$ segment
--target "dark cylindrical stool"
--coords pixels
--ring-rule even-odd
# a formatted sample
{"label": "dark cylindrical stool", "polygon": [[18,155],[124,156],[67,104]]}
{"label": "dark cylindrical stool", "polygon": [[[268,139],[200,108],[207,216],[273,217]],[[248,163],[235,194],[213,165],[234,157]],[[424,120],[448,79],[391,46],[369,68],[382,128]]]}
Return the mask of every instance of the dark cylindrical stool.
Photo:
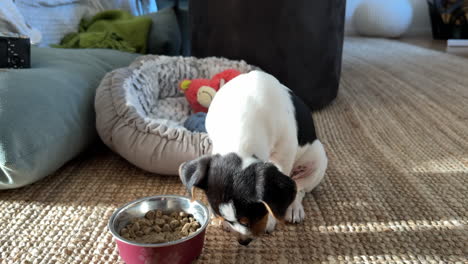
{"label": "dark cylindrical stool", "polygon": [[336,97],[338,89],[341,69],[345,8],[346,0],[242,0],[189,0],[189,11],[191,31],[192,55],[197,57],[220,56],[232,59],[242,59],[251,64],[256,65],[275,76],[298,95],[314,110],[322,108],[327,105]]}

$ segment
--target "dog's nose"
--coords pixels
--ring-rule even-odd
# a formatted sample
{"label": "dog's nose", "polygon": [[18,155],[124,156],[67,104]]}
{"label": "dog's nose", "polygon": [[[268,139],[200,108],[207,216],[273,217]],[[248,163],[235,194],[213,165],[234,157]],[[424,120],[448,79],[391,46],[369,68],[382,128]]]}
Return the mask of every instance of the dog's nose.
{"label": "dog's nose", "polygon": [[238,243],[244,246],[246,246],[250,244],[250,242],[254,239],[250,238],[245,238],[247,239],[238,239]]}

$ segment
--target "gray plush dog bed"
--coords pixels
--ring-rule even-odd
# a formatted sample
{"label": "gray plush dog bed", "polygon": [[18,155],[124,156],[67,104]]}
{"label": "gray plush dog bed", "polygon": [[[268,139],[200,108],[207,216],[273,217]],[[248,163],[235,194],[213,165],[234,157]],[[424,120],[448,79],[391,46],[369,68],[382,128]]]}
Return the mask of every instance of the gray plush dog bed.
{"label": "gray plush dog bed", "polygon": [[182,125],[191,113],[191,109],[183,94],[178,88],[178,84],[184,79],[211,78],[216,74],[226,69],[233,68],[243,72],[248,72],[256,68],[241,61],[234,61],[215,57],[199,59],[192,57],[176,57],[148,55],[138,58],[128,67],[115,70],[105,76],[97,90],[95,103],[97,131],[106,145],[130,162],[143,169],[155,173],[173,175],[178,174],[178,168],[181,163],[211,152],[211,143],[207,134],[189,131]]}

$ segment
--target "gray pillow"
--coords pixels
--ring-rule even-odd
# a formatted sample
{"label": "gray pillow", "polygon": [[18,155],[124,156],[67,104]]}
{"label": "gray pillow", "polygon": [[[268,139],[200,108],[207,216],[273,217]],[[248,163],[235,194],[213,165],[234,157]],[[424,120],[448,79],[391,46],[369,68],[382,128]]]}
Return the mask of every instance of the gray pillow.
{"label": "gray pillow", "polygon": [[95,91],[106,72],[128,65],[137,55],[111,50],[82,50],[39,48],[32,48],[32,68],[19,70],[0,70],[0,189],[6,189],[20,187],[33,182],[53,172],[86,148],[97,136],[95,126],[94,99]]}
{"label": "gray pillow", "polygon": [[181,54],[181,49],[182,45],[181,40],[181,35],[176,15],[173,8],[166,8],[154,13],[146,15],[152,19],[152,23],[150,32],[148,38],[147,52],[150,54],[179,55]]}
{"label": "gray pillow", "polygon": [[[181,55],[186,56],[191,56],[191,39],[189,25],[189,0],[156,0],[156,5],[157,3],[158,8],[162,9],[167,8],[173,8],[179,26],[181,39]],[[194,4],[197,5],[198,3]],[[206,18],[209,19],[211,18]]]}

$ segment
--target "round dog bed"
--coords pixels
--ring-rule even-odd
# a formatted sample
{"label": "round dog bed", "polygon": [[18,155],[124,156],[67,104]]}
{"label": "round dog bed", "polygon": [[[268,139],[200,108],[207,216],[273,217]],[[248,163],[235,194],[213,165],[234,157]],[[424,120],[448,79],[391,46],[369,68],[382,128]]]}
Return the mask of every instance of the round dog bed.
{"label": "round dog bed", "polygon": [[184,96],[178,88],[179,82],[184,79],[211,78],[218,72],[231,68],[237,69],[241,72],[248,72],[256,68],[242,61],[234,61],[215,57],[199,59],[192,57],[174,57],[149,55],[140,57],[133,62],[129,67],[115,70],[105,76],[97,90],[95,103],[97,132],[106,145],[130,162],[143,169],[151,172],[161,174],[174,175],[178,173],[178,168],[181,163],[211,152],[211,143],[206,133],[191,132],[183,126],[184,121],[188,118],[191,113],[190,107]]}

